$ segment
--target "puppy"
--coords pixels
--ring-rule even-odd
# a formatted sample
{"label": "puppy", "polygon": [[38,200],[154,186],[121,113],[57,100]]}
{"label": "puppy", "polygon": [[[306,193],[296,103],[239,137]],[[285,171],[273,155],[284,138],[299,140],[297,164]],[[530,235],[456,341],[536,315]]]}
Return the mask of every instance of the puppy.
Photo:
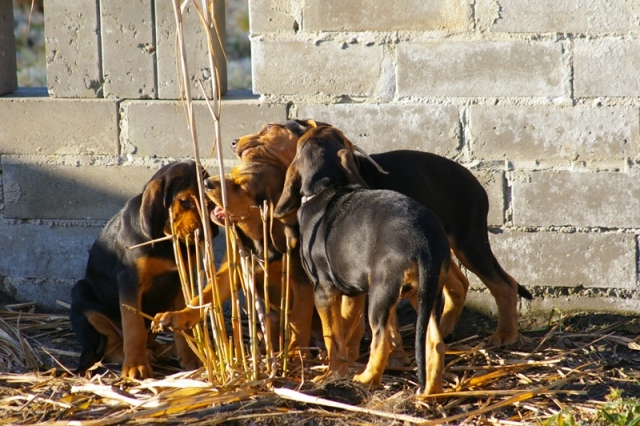
{"label": "puppy", "polygon": [[[394,191],[369,189],[358,173],[351,150],[345,148],[344,136],[335,127],[321,126],[308,131],[298,141],[296,155],[287,172],[284,191],[274,212],[276,219],[288,215],[292,205],[300,205],[297,214],[300,236],[300,247],[303,266],[314,287],[315,304],[321,319],[329,360],[328,374],[346,375],[348,363],[345,331],[341,314],[341,295],[352,296],[368,293],[368,314],[372,332],[370,357],[364,372],[355,376],[354,380],[373,387],[379,386],[392,347],[389,333],[391,315],[400,297],[408,297],[418,314],[415,348],[419,384],[426,394],[441,392],[444,361],[444,346],[433,314],[435,301],[439,298],[450,260],[450,247],[440,220],[417,201]],[[428,327],[429,343],[425,354]]]}
{"label": "puppy", "polygon": [[[498,310],[498,328],[488,341],[491,346],[512,343],[518,339],[517,296],[532,299],[531,294],[514,280],[500,265],[492,252],[487,231],[488,198],[485,190],[471,172],[459,164],[438,155],[417,151],[401,150],[371,155],[372,159],[387,173],[383,173],[369,161],[365,161],[359,156],[354,157],[359,173],[366,184],[372,188],[394,190],[409,196],[436,214],[442,222],[453,252],[463,265],[478,276],[489,289],[495,298]],[[235,154],[244,161],[265,162],[284,169],[289,165],[294,155],[297,141],[308,130],[325,124],[307,120],[291,120],[283,125],[271,124],[264,127],[259,133],[242,137],[232,143]],[[469,283],[465,276],[458,269],[455,262],[451,262],[450,275],[445,284],[445,310],[439,323],[444,336],[453,330],[462,310]],[[297,206],[291,206],[290,214],[294,219]],[[282,247],[282,241],[275,241],[277,247]]]}
{"label": "puppy", "polygon": [[[173,235],[171,223],[184,255],[192,248],[195,230],[203,228],[198,210],[198,180],[207,177],[205,170],[198,171],[194,161],[172,162],[157,171],[145,186],[142,193],[132,198],[107,224],[90,250],[85,276],[72,287],[70,319],[73,329],[83,347],[77,370],[81,374],[102,358],[122,364],[122,377],[147,378],[153,375],[145,346],[150,339],[148,325],[141,316],[122,306],[124,304],[150,315],[170,309],[180,309],[184,304],[172,241],[163,241],[130,249],[129,247],[168,235]],[[197,367],[198,360],[181,335],[176,333],[174,337],[178,355],[183,366],[189,370]]]}
{"label": "puppy", "polygon": [[[253,251],[257,257],[267,261],[268,265],[269,294],[266,298],[262,285],[264,278],[261,268],[257,268],[255,278],[259,295],[263,300],[268,301],[273,313],[271,331],[279,330],[279,318],[280,302],[283,296],[281,292],[281,283],[283,267],[283,255],[271,244],[273,234],[279,239],[284,237],[284,226],[278,221],[273,221],[269,226],[269,235],[266,247],[263,235],[263,225],[260,208],[265,200],[273,208],[280,196],[284,183],[284,172],[268,163],[242,162],[225,175],[224,182],[227,198],[227,214],[230,221],[235,224],[246,248]],[[291,338],[288,349],[292,354],[303,348],[305,354],[309,345],[312,331],[313,307],[313,291],[303,270],[298,255],[291,256],[289,275],[291,292],[290,316]],[[192,328],[200,319],[200,310],[191,307],[212,302],[213,287],[211,283],[205,287],[201,296],[193,299],[190,305],[179,311],[167,312],[157,314],[154,320],[154,329],[169,327],[175,330]],[[205,180],[205,191],[207,196],[216,206],[211,213],[211,220],[224,227],[224,211],[222,207],[222,188],[223,184],[217,175]],[[226,256],[216,274],[216,290],[223,302],[231,297],[231,279],[228,262]],[[278,338],[276,333],[272,333],[272,342],[277,348]]]}

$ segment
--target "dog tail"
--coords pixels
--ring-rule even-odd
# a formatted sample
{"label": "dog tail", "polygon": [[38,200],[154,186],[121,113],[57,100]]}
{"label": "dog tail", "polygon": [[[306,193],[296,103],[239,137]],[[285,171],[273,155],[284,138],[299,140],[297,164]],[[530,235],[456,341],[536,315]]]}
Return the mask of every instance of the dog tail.
{"label": "dog tail", "polygon": [[439,290],[439,282],[440,264],[433,259],[433,253],[428,253],[428,257],[424,256],[418,261],[418,306],[415,345],[418,383],[422,392],[426,389],[427,377],[426,346],[427,332],[432,311],[436,302],[437,298],[441,293]]}

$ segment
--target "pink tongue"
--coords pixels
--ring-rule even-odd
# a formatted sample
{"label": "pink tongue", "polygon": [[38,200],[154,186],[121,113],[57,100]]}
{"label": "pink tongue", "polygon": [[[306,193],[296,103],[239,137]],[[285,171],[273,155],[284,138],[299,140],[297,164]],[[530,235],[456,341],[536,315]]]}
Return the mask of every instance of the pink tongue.
{"label": "pink tongue", "polygon": [[224,223],[224,210],[220,207],[218,206],[217,205],[211,213],[212,219]]}

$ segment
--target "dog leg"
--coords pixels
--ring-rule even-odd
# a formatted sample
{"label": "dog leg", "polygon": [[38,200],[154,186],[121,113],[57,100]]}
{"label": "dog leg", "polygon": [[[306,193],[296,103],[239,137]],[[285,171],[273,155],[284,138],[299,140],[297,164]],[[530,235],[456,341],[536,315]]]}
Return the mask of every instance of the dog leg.
{"label": "dog leg", "polygon": [[[173,334],[176,352],[181,365],[183,369],[189,371],[197,369],[200,365],[200,361],[198,357],[190,347],[183,333],[188,333],[191,335],[190,331],[181,331],[176,330]],[[184,306],[184,299],[182,293],[179,293],[173,300],[171,308],[177,310]]]}
{"label": "dog leg", "polygon": [[[212,303],[213,299],[213,284],[209,282],[204,289],[201,296],[196,296],[190,301],[189,305],[180,310],[164,312],[156,314],[151,327],[154,332],[159,332],[165,329],[179,330],[192,329],[201,319],[199,306]],[[225,256],[222,263],[216,274],[217,289],[221,302],[228,300],[231,296],[228,264]]]}
{"label": "dog leg", "polygon": [[463,310],[469,286],[469,281],[454,261],[451,260],[448,274],[443,288],[444,304],[443,312],[440,321],[439,326],[441,335],[445,337],[452,333],[460,317]]}
{"label": "dog leg", "polygon": [[370,348],[370,357],[365,369],[362,373],[355,375],[354,380],[368,386],[375,388],[379,387],[381,383],[383,373],[387,363],[392,348],[389,334],[390,325],[390,312],[395,310],[395,304],[389,307],[386,302],[376,303],[377,297],[369,295],[369,319],[372,331],[372,340]]}
{"label": "dog leg", "polygon": [[106,339],[101,355],[105,358],[103,359],[120,364],[124,362],[123,341],[123,331],[107,317],[104,315],[94,311],[89,311],[85,313],[88,321],[95,329],[99,333]]}
{"label": "dog leg", "polygon": [[314,290],[312,285],[307,282],[299,282],[291,277],[291,282],[292,300],[290,316],[291,338],[288,349],[290,357],[296,355],[298,351],[302,351],[302,355],[308,357],[310,353],[308,349],[310,343],[312,328],[312,321],[314,310]]}
{"label": "dog leg", "polygon": [[444,368],[445,345],[441,335],[434,311],[432,310],[429,322],[427,334],[426,353],[426,374],[427,380],[424,394],[431,394],[442,393],[443,389],[442,381]]}
{"label": "dog leg", "polygon": [[[498,313],[498,324],[496,332],[490,337],[488,342],[491,347],[515,342],[519,336],[517,307],[518,299],[518,283],[507,273],[501,267],[491,253],[486,253],[475,247],[465,247],[463,251],[454,246],[455,255],[465,267],[477,275],[489,289],[496,302]],[[469,260],[473,258],[473,265]]]}
{"label": "dog leg", "polygon": [[317,286],[314,294],[316,307],[322,322],[323,334],[327,351],[329,362],[328,368],[326,373],[313,380],[316,382],[320,382],[332,375],[345,376],[348,372],[348,360],[342,327],[342,320],[340,312],[341,306],[341,294],[329,284],[325,284],[323,289],[322,283]]}
{"label": "dog leg", "polygon": [[360,344],[365,332],[364,312],[365,298],[365,294],[353,297],[342,296],[341,309],[341,313],[343,324],[343,329],[345,333],[345,339],[347,346],[347,354],[350,362],[354,362],[360,355]]}
{"label": "dog leg", "polygon": [[391,347],[391,353],[389,357],[388,365],[400,367],[408,366],[411,361],[403,349],[403,344],[402,337],[399,331],[399,325],[397,311],[398,310],[394,309],[390,311],[389,320],[388,334]]}
{"label": "dog leg", "polygon": [[[121,377],[138,378],[144,379],[152,376],[152,370],[148,359],[146,350],[147,334],[143,318],[137,314],[122,306],[120,309],[122,319],[123,339],[124,361],[122,367]],[[139,310],[141,310],[140,301],[133,305]],[[125,299],[122,303],[129,304]]]}

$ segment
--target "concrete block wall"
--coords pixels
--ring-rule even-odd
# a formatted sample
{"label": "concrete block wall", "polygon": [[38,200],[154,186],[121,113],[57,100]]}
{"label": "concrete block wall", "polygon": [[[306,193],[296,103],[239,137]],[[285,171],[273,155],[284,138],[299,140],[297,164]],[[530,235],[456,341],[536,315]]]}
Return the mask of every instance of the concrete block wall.
{"label": "concrete block wall", "polygon": [[[250,1],[253,93],[228,93],[223,99],[222,128],[224,146],[240,135],[255,132],[263,123],[310,117],[337,125],[356,143],[371,153],[404,148],[435,152],[468,166],[487,189],[491,205],[489,216],[492,247],[506,270],[538,296],[533,302],[521,305],[522,312],[532,314],[552,309],[639,312],[640,176],[640,5],[626,0],[611,0],[605,6],[597,0],[403,0],[394,4],[370,0],[312,2],[300,0],[254,0]],[[48,90],[18,90],[0,99],[0,291],[56,309],[56,298],[67,302],[70,285],[82,275],[89,247],[108,218],[144,185],[155,169],[170,160],[192,156],[191,142],[180,102],[175,73],[173,15],[169,2],[138,0],[124,4],[110,0],[91,2],[48,0],[45,9],[48,61]],[[200,28],[186,15],[186,34],[193,80],[209,76]],[[197,130],[205,163],[211,166],[212,126],[205,104],[196,102]],[[491,297],[473,276],[469,305],[487,312],[496,312]],[[228,165],[234,164],[229,149],[223,153]]]}
{"label": "concrete block wall", "polygon": [[[489,215],[492,247],[505,269],[537,296],[533,302],[521,305],[523,312],[533,314],[556,308],[563,310],[609,310],[631,313],[640,313],[639,271],[640,193],[640,3],[627,1],[517,0],[406,0],[389,4],[372,0],[311,2],[302,0],[272,1],[253,1],[251,15],[254,90],[270,100],[290,103],[292,116],[330,122],[370,153],[405,148],[435,152],[467,165],[486,187],[492,205]],[[487,312],[496,312],[492,299],[476,277],[471,277],[473,291],[468,303]]]}

